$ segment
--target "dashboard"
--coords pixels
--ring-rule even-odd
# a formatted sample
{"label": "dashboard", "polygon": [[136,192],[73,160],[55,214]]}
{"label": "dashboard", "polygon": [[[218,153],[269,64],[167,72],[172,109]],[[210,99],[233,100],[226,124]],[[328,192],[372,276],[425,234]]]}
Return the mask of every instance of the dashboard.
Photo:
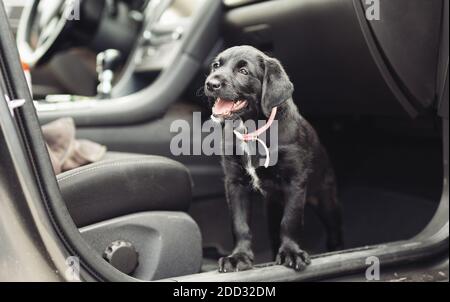
{"label": "dashboard", "polygon": [[193,21],[194,14],[204,5],[207,0],[179,0],[165,1],[154,0],[149,2],[147,9],[147,21],[137,42],[135,50],[131,55],[127,68],[119,83],[115,86],[114,95],[119,96],[127,95],[145,87],[160,74],[162,70],[173,64],[183,44],[183,39],[191,28]]}

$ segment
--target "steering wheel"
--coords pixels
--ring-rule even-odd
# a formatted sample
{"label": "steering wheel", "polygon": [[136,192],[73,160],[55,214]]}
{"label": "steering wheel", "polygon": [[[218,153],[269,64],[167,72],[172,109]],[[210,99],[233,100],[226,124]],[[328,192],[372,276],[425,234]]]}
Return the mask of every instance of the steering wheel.
{"label": "steering wheel", "polygon": [[82,44],[88,35],[92,35],[93,29],[99,21],[104,7],[105,1],[93,0],[32,0],[24,8],[19,25],[17,35],[17,42],[22,61],[26,63],[31,67],[39,65],[49,60],[53,54],[62,49]]}

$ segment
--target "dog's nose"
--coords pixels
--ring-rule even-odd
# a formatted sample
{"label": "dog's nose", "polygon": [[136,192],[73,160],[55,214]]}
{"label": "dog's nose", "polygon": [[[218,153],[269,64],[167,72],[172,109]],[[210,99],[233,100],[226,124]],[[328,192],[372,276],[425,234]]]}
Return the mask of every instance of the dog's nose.
{"label": "dog's nose", "polygon": [[221,88],[221,82],[219,80],[215,79],[212,79],[208,81],[206,85],[207,85],[207,89],[210,91],[212,91],[217,90]]}

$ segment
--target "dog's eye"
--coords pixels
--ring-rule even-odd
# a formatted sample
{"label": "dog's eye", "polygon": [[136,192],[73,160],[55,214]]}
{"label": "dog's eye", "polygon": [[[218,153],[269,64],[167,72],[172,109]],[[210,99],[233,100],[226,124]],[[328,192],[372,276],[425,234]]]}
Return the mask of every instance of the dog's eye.
{"label": "dog's eye", "polygon": [[242,69],[239,69],[239,73],[243,74],[244,75],[248,75],[248,70],[244,68],[240,68]]}
{"label": "dog's eye", "polygon": [[212,69],[218,69],[220,67],[220,63],[218,62],[214,62],[212,65]]}

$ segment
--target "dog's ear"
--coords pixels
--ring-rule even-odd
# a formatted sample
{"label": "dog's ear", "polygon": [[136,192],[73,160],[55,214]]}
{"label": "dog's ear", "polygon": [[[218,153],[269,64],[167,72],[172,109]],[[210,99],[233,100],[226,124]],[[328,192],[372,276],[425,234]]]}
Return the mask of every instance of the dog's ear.
{"label": "dog's ear", "polygon": [[261,104],[263,112],[267,117],[271,115],[272,108],[276,107],[280,105],[284,102],[291,98],[294,90],[294,87],[287,74],[281,64],[277,59],[271,58],[265,58],[265,70],[263,82],[262,87]]}

